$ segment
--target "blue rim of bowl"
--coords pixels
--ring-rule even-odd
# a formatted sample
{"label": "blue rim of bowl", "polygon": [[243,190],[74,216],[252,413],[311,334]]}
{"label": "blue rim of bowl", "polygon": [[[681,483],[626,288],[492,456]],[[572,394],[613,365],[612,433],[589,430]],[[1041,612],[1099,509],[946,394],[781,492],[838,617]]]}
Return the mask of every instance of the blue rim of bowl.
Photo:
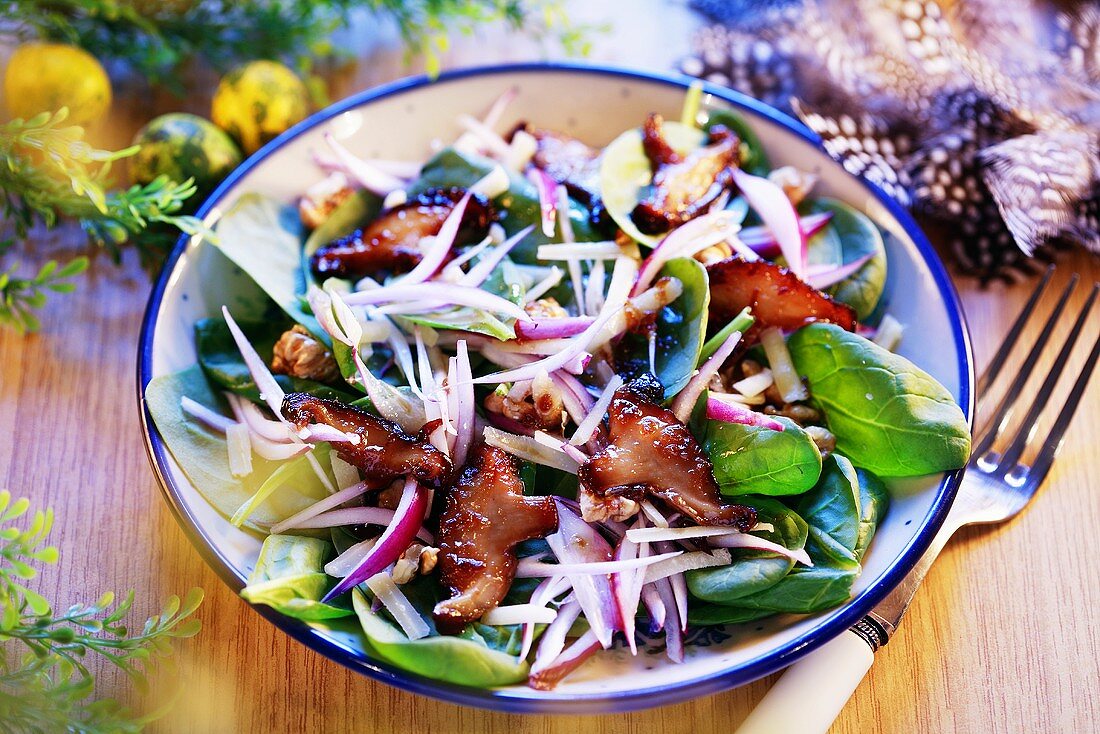
{"label": "blue rim of bowl", "polygon": [[[724,691],[753,681],[780,670],[848,629],[885,597],[917,562],[941,525],[957,493],[962,474],[961,470],[944,475],[937,497],[917,535],[883,577],[852,600],[835,616],[802,636],[729,671],[715,673],[671,685],[624,692],[564,695],[557,697],[516,696],[500,690],[472,688],[431,679],[374,659],[264,605],[252,607],[262,616],[306,646],[351,669],[404,690],[457,704],[515,713],[610,713],[662,706]],[[612,66],[570,62],[566,63],[528,63],[470,67],[444,73],[434,80],[418,75],[359,92],[301,121],[252,155],[220,184],[196,213],[202,220],[243,177],[283,145],[304,132],[344,112],[378,100],[433,84],[443,84],[471,77],[516,73],[573,73],[606,76],[685,88],[697,80],[683,75],[663,74]],[[184,502],[168,468],[169,453],[144,404],[144,390],[152,378],[153,342],[156,321],[168,282],[190,239],[186,234],[177,242],[154,285],[141,326],[138,355],[138,399],[147,453],[167,503],[203,558],[229,586],[238,591],[244,584]],[[960,402],[968,421],[972,420],[974,379],[969,334],[958,296],[936,252],[910,215],[880,189],[860,178],[863,188],[895,218],[916,246],[931,273],[949,314],[953,336],[960,349],[956,356],[960,383]],[[822,140],[800,122],[741,93],[705,82],[703,92],[769,120],[820,149]]]}

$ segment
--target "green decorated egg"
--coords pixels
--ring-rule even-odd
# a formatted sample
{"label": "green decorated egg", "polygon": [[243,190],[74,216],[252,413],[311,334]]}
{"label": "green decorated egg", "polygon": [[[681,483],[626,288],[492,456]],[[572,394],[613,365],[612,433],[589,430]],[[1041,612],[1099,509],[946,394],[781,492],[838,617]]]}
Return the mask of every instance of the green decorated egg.
{"label": "green decorated egg", "polygon": [[177,181],[193,178],[200,198],[210,193],[225,176],[242,162],[241,150],[225,132],[204,118],[189,113],[170,113],[154,118],[135,135],[134,144],[141,146],[140,150],[130,161],[132,176],[137,183],[148,183],[161,174]]}

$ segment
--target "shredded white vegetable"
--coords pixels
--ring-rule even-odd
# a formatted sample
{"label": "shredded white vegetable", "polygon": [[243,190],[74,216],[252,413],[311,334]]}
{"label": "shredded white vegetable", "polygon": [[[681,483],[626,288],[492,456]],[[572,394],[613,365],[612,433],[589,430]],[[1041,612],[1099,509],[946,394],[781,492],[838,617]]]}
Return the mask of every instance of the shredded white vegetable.
{"label": "shredded white vegetable", "polygon": [[782,332],[776,326],[761,331],[760,340],[770,366],[776,387],[779,391],[785,402],[794,402],[807,399],[808,393],[795,367]]}
{"label": "shredded white vegetable", "polygon": [[391,614],[410,640],[422,639],[430,634],[430,628],[414,607],[396,585],[389,573],[383,572],[371,577],[364,582]]}

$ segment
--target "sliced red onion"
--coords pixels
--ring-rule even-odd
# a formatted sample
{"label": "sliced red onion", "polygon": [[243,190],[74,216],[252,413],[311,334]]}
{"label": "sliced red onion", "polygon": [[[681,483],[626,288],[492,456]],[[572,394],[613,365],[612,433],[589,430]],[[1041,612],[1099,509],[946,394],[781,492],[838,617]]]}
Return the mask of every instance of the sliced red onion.
{"label": "sliced red onion", "polygon": [[556,618],[544,632],[541,638],[535,660],[530,667],[532,676],[548,668],[563,650],[568,632],[581,613],[581,606],[575,599],[571,599],[560,607]]}
{"label": "sliced red onion", "polygon": [[636,543],[666,541],[678,541],[699,538],[708,538],[728,535],[741,534],[739,530],[726,526],[705,526],[671,527],[662,526],[631,529],[627,531],[626,538]]}
{"label": "sliced red onion", "polygon": [[526,176],[537,191],[541,215],[541,227],[543,234],[547,237],[553,237],[555,233],[555,226],[557,214],[555,192],[557,184],[550,176],[537,166],[532,166],[527,169]]}
{"label": "sliced red onion", "polygon": [[601,644],[593,630],[589,630],[575,641],[548,666],[537,671],[532,670],[528,684],[537,689],[547,690],[552,688],[565,677],[571,673],[600,649]]}
{"label": "sliced red onion", "polygon": [[463,466],[474,439],[474,430],[476,414],[476,401],[472,378],[472,373],[466,341],[460,339],[457,349],[456,372],[456,381],[451,388],[456,396],[456,413],[454,417],[456,433],[454,453],[454,466],[459,467]]}
{"label": "sliced red onion", "polygon": [[475,265],[459,280],[457,284],[475,287],[483,284],[508,254],[534,230],[534,225],[529,225],[496,246],[490,253],[485,256]]}
{"label": "sliced red onion", "polygon": [[695,374],[673,400],[671,407],[672,411],[681,422],[687,423],[698,399],[706,390],[712,379],[740,342],[742,335],[740,331],[734,331],[723,343],[701,366]]}
{"label": "sliced red onion", "polygon": [[[599,532],[557,498],[555,498],[559,520],[558,532],[546,537],[560,564],[571,564],[610,561],[613,555],[611,547]],[[610,647],[614,632],[622,627],[608,575],[576,575],[570,577],[577,599],[594,634],[604,648]]]}
{"label": "sliced red onion", "polygon": [[481,618],[481,622],[488,625],[503,626],[529,624],[551,624],[557,616],[558,612],[546,606],[529,603],[523,604],[499,606],[489,611]]}
{"label": "sliced red onion", "polygon": [[637,295],[648,288],[668,261],[680,257],[691,257],[706,248],[716,245],[737,232],[740,225],[737,213],[729,210],[724,210],[703,215],[676,228],[659,242],[643,263],[631,295]]}
{"label": "sliced red onion", "polygon": [[230,427],[238,425],[237,421],[232,420],[184,395],[181,399],[181,408],[184,413],[198,420],[212,429],[225,434]]}
{"label": "sliced red onion", "polygon": [[793,550],[789,549],[782,545],[757,536],[745,533],[715,537],[709,542],[715,546],[725,548],[749,548],[759,550],[771,551],[807,566],[814,566],[813,562],[804,548]]}
{"label": "sliced red onion", "polygon": [[730,400],[724,400],[712,393],[708,398],[706,408],[706,415],[708,419],[729,423],[735,423],[744,425],[761,427],[780,432],[784,431],[785,427],[782,423],[771,417],[753,410],[736,401]]}
{"label": "sliced red onion", "polygon": [[499,159],[507,158],[510,152],[509,144],[489,126],[477,119],[465,114],[458,115],[458,121],[464,129],[478,139],[493,156]]}
{"label": "sliced red onion", "polygon": [[555,576],[602,575],[615,574],[647,567],[683,554],[684,552],[675,550],[660,555],[643,558],[573,563],[548,564],[526,558],[518,561],[516,578],[546,578]]}
{"label": "sliced red onion", "polygon": [[230,474],[235,477],[243,477],[252,473],[252,450],[249,432],[245,424],[235,423],[225,430]]}
{"label": "sliced red onion", "polygon": [[505,432],[526,437],[532,437],[534,432],[532,428],[501,414],[487,411],[487,420],[495,427]]}
{"label": "sliced red onion", "polygon": [[344,300],[350,305],[374,305],[388,303],[398,304],[413,301],[423,301],[437,303],[441,306],[462,306],[505,314],[522,321],[528,321],[532,319],[522,308],[511,301],[474,287],[444,283],[432,282],[432,283],[400,284],[392,285],[351,293]]}
{"label": "sliced red onion", "polygon": [[[624,635],[633,654],[637,655],[637,647],[635,639],[635,619],[640,601],[644,572],[640,570],[615,573],[611,578],[612,589],[618,606]],[[639,544],[632,541],[624,534],[615,550],[614,556],[616,561],[629,561],[639,559]],[[635,523],[635,527],[643,527],[645,518],[639,516]]]}
{"label": "sliced red onion", "polygon": [[252,402],[233,393],[227,392],[224,394],[238,422],[246,424],[253,435],[277,443],[284,443],[292,439],[289,425],[284,422],[271,420],[265,417],[260,408]]}
{"label": "sliced red onion", "polygon": [[507,106],[518,96],[519,90],[517,87],[510,87],[500,94],[494,101],[485,115],[482,121],[485,126],[489,128],[495,128],[499,122]]}
{"label": "sliced red onion", "polygon": [[[743,229],[738,234],[740,240],[757,254],[770,259],[782,254],[779,244],[769,228],[765,226],[757,226]],[[816,234],[830,222],[833,216],[833,212],[820,212],[801,217],[799,223],[804,237],[809,238]]]}
{"label": "sliced red onion", "polygon": [[[644,583],[651,583],[661,579],[680,575],[687,571],[696,569],[728,565],[732,562],[729,552],[722,547],[713,552],[701,551],[694,551],[685,553],[669,558],[667,553],[655,557],[668,558],[658,564],[651,564],[644,571]],[[683,604],[678,603],[681,607],[681,619],[686,619],[686,593]]]}
{"label": "sliced red onion", "polygon": [[654,633],[664,628],[667,613],[664,604],[659,595],[656,585],[652,584],[644,584],[641,590],[641,597],[642,603],[645,608],[650,621],[650,632]]}
{"label": "sliced red onion", "polygon": [[536,319],[530,322],[516,323],[516,337],[522,340],[554,339],[571,337],[583,332],[595,319],[590,316],[581,316],[577,317],[565,317]]}
{"label": "sliced red onion", "polygon": [[782,188],[765,177],[754,176],[736,167],[733,171],[734,180],[743,196],[775,237],[790,270],[800,276],[806,271],[807,241],[802,229],[797,212]]}
{"label": "sliced red onion", "polygon": [[[292,527],[297,530],[326,528],[353,525],[368,525],[387,526],[392,522],[395,515],[395,511],[379,507],[350,507],[352,508],[335,509],[315,515],[311,518],[298,521]],[[424,527],[419,527],[414,536],[430,544],[434,544],[434,535]]]}
{"label": "sliced red onion", "polygon": [[[676,608],[680,631],[686,630],[688,594],[686,580],[680,572],[674,572],[661,579],[655,579],[650,582],[656,584],[668,582],[671,589]],[[671,543],[666,541],[660,541],[653,544],[654,549],[663,553],[673,550],[675,546]],[[666,636],[669,630],[666,619]]]}
{"label": "sliced red onion", "polygon": [[665,612],[665,617],[663,626],[666,636],[666,653],[669,659],[677,663],[682,663],[684,659],[683,636],[683,625],[680,618],[679,608],[672,585],[669,579],[665,578],[654,582],[653,586],[657,591]]}
{"label": "sliced red onion", "polygon": [[307,521],[328,510],[336,508],[345,503],[360,496],[367,491],[368,485],[364,482],[358,482],[322,499],[284,520],[272,525],[270,529],[270,534],[281,534],[286,530],[298,527],[299,523]]}
{"label": "sliced red onion", "polygon": [[282,419],[281,409],[285,394],[264,362],[244,335],[226,307],[222,306],[222,313],[234,340],[259,391],[261,397],[278,417]]}
{"label": "sliced red onion", "polygon": [[297,435],[304,441],[315,443],[325,442],[334,443],[349,443],[353,445],[359,445],[361,437],[354,433],[341,431],[326,424],[309,424],[298,431]]}
{"label": "sliced red onion", "polygon": [[575,423],[579,423],[591,410],[593,403],[592,397],[578,379],[563,369],[550,374],[551,379],[560,391],[564,408],[567,414],[573,419]]}
{"label": "sliced red onion", "polygon": [[570,340],[568,346],[553,355],[521,367],[507,370],[475,379],[476,384],[491,384],[522,379],[532,379],[541,369],[551,373],[564,366],[584,352],[589,350],[590,343],[600,335],[604,325],[622,309],[627,299],[630,284],[636,271],[636,264],[627,258],[620,258],[616,263],[604,308],[593,323],[583,332]]}
{"label": "sliced red onion", "polygon": [[[532,594],[531,599],[531,604],[543,606],[572,587],[569,581],[566,577],[551,577],[541,581]],[[529,622],[524,624],[522,646],[518,657],[522,660],[526,659],[531,649],[534,637],[535,623]],[[579,605],[574,603],[577,615],[580,613]],[[569,623],[571,625],[576,616],[576,614]]]}
{"label": "sliced red onion", "polygon": [[395,281],[403,285],[421,283],[429,279],[441,268],[453,246],[470,199],[471,193],[467,191],[445,219],[438,233],[431,238],[431,244],[423,253],[421,261],[410,271]]}
{"label": "sliced red onion", "polygon": [[378,600],[384,605],[410,640],[420,639],[428,636],[432,631],[416,609],[400,590],[389,573],[381,572],[367,579],[366,584],[375,595]]}
{"label": "sliced red onion", "polygon": [[[414,161],[407,161],[367,158],[362,161],[372,168],[400,179],[409,180],[419,177],[422,167],[422,163]],[[338,172],[342,173],[346,172],[346,167],[341,161],[329,157],[318,151],[313,151],[314,162],[325,172]]]}
{"label": "sliced red onion", "polygon": [[580,465],[588,461],[589,457],[574,446],[570,445],[567,441],[540,430],[534,432],[532,438],[539,443],[552,449],[563,453],[575,461]]}
{"label": "sliced red onion", "polygon": [[336,139],[331,133],[325,133],[324,139],[336,155],[344,173],[357,182],[364,188],[380,196],[385,196],[391,192],[404,187],[404,181],[379,169],[353,154],[340,143]]}
{"label": "sliced red onion", "polygon": [[344,593],[359,583],[375,575],[398,559],[416,536],[427,508],[429,492],[411,477],[406,482],[393,521],[388,525],[376,544],[353,571],[324,596],[322,601],[327,602]]}
{"label": "sliced red onion", "polygon": [[294,442],[274,442],[253,433],[251,437],[252,450],[258,455],[265,459],[272,461],[282,461],[299,456],[306,455],[311,451],[311,446],[300,441]]}
{"label": "sliced red onion", "polygon": [[576,475],[580,465],[562,451],[552,449],[541,444],[533,438],[504,432],[492,427],[485,427],[483,435],[485,443],[503,450],[525,460],[559,469]]}
{"label": "sliced red onion", "polygon": [[375,410],[383,417],[396,423],[408,433],[413,434],[419,431],[426,421],[426,414],[423,402],[403,394],[396,388],[373,375],[363,361],[357,349],[353,349],[352,353],[357,372],[365,388]]}
{"label": "sliced red onion", "polygon": [[849,263],[839,266],[810,266],[804,274],[804,280],[811,286],[820,290],[827,288],[850,277],[858,271],[871,259],[872,255],[867,254]]}
{"label": "sliced red onion", "polygon": [[540,298],[560,283],[564,274],[563,271],[555,266],[551,268],[551,273],[527,290],[524,297],[524,302],[529,303]]}
{"label": "sliced red onion", "polygon": [[623,385],[624,379],[617,374],[612,377],[595,403],[584,418],[578,425],[576,430],[570,439],[570,443],[577,445],[582,445],[588,442],[598,429],[616,391]]}
{"label": "sliced red onion", "polygon": [[646,516],[656,527],[663,528],[668,528],[670,524],[669,520],[647,500],[643,500],[640,504],[641,509]]}

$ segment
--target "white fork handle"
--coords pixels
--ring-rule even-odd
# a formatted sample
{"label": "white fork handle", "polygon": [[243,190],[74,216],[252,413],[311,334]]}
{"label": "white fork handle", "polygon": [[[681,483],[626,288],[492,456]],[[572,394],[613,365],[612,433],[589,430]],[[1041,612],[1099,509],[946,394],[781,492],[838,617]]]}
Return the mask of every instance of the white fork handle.
{"label": "white fork handle", "polygon": [[866,641],[851,631],[847,631],[788,668],[734,734],[825,734],[872,665],[874,654]]}

